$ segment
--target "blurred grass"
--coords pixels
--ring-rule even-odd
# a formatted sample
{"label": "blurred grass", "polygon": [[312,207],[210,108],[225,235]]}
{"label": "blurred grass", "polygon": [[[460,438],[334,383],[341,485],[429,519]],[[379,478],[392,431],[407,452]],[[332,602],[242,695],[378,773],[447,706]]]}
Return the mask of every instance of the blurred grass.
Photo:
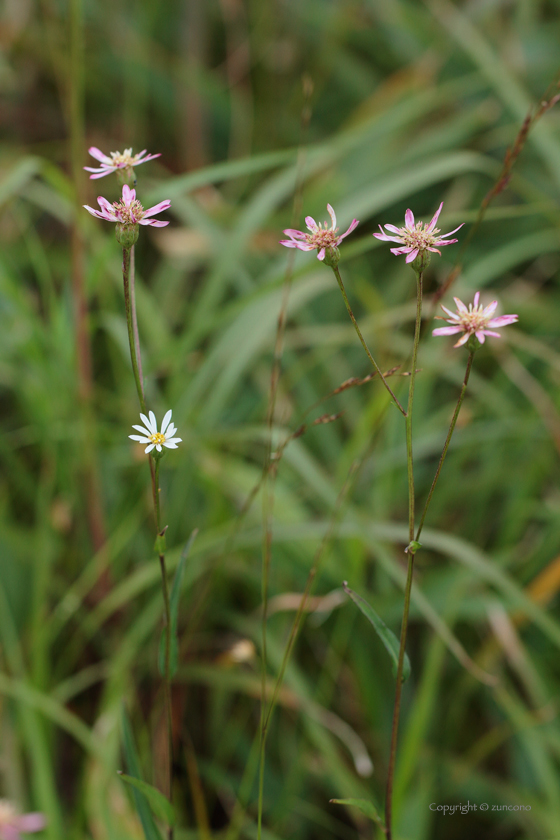
{"label": "blurred grass", "polygon": [[[343,248],[342,273],[364,333],[384,367],[407,363],[414,312],[410,271],[370,235],[380,222],[400,223],[408,206],[427,219],[443,199],[442,230],[472,224],[531,103],[538,103],[557,74],[557,3],[331,2],[83,4],[83,30],[71,36],[66,2],[7,2],[2,16],[0,82],[6,104],[0,170],[0,459],[0,794],[49,815],[47,838],[139,839],[143,833],[115,770],[121,769],[119,721],[124,697],[132,715],[143,778],[159,784],[155,763],[165,737],[156,662],[162,610],[144,458],[126,437],[137,416],[122,302],[119,252],[110,229],[76,210],[69,136],[83,112],[88,145],[163,152],[161,159],[136,171],[143,203],[172,198],[170,227],[144,233],[137,252],[139,322],[149,402],[157,413],[171,407],[184,445],[163,463],[163,491],[172,569],[193,527],[201,529],[185,572],[180,617],[180,664],[176,686],[178,840],[198,833],[192,768],[184,747],[191,741],[212,833],[243,837],[255,835],[255,782],[246,768],[257,727],[261,517],[259,496],[239,522],[241,508],[260,478],[266,449],[266,410],[275,331],[288,259],[277,242],[291,218],[301,136],[302,73],[312,78],[314,89],[303,175],[303,212],[321,220],[330,201],[343,229],[355,215],[361,226]],[[507,191],[498,197],[466,252],[455,295],[498,295],[504,312],[519,312],[519,325],[480,352],[419,555],[409,652],[414,670],[406,692],[397,785],[398,838],[412,840],[472,837],[547,840],[560,836],[560,760],[557,579],[544,577],[557,560],[560,533],[558,357],[560,117],[553,109],[531,133]],[[330,798],[383,796],[394,685],[386,655],[350,604],[327,605],[308,618],[295,650],[269,738],[265,790],[267,838],[366,837],[369,830],[353,812],[327,804]],[[338,422],[313,428],[286,448],[275,484],[271,596],[300,592],[351,463],[363,460],[314,590],[321,597],[339,591],[343,578],[364,594],[396,633],[400,620],[406,509],[405,437],[384,392],[373,382],[322,402],[313,416],[344,411]],[[296,429],[305,410],[350,377],[369,373],[329,271],[310,255],[297,255],[275,422],[275,441]],[[417,487],[421,500],[429,487],[463,373],[464,357],[443,340],[432,340],[426,322],[415,410]],[[81,232],[92,361],[92,396],[88,402],[77,363],[76,272],[70,249],[71,229]],[[428,804],[467,801],[531,806],[531,811],[441,816]],[[293,613],[283,607],[269,617],[271,679],[279,665]],[[447,278],[459,250],[450,247],[430,266],[429,295]],[[111,201],[118,195],[115,181],[85,181],[78,188],[90,205],[98,190]],[[372,778],[359,777],[355,755],[373,759]],[[84,98],[68,68],[83,60]],[[500,676],[494,689],[476,678],[476,668]],[[245,661],[236,661],[234,645],[246,638]],[[91,501],[99,503],[103,544]]]}

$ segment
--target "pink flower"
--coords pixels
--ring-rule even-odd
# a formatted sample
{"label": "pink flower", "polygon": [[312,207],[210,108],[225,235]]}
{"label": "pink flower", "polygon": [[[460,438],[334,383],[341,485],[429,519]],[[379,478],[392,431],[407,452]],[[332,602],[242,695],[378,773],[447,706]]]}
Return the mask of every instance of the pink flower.
{"label": "pink flower", "polygon": [[151,217],[164,210],[168,209],[171,204],[170,200],[164,200],[146,211],[136,197],[136,191],[125,184],[122,189],[122,200],[111,204],[103,197],[97,198],[101,211],[96,210],[84,204],[84,208],[91,214],[101,219],[120,224],[126,227],[132,227],[138,224],[159,227],[169,225],[168,221],[155,220]]}
{"label": "pink flower", "polygon": [[117,152],[111,152],[110,157],[104,154],[96,147],[90,147],[89,154],[101,163],[99,168],[84,167],[85,170],[95,174],[90,175],[90,179],[98,179],[117,171],[125,169],[131,171],[136,166],[159,157],[161,153],[146,156],[146,149],[136,155],[132,155],[132,148],[126,149],[123,153]]}
{"label": "pink flower", "polygon": [[309,216],[304,219],[310,233],[289,229],[283,231],[290,239],[279,242],[286,247],[298,249],[304,251],[318,250],[317,259],[325,260],[325,255],[330,251],[336,254],[336,250],[341,241],[353,231],[359,223],[355,218],[346,232],[339,236],[336,224],[336,215],[331,205],[327,203],[327,209],[332,221],[330,229],[327,222],[318,225],[313,218]]}
{"label": "pink flower", "polygon": [[479,303],[480,295],[478,291],[474,297],[474,302],[467,307],[459,298],[454,298],[457,308],[457,312],[453,313],[445,307],[441,307],[449,317],[445,319],[440,316],[435,316],[440,319],[448,321],[452,326],[433,329],[433,335],[451,335],[463,332],[463,336],[457,341],[454,347],[458,347],[466,343],[471,336],[475,335],[480,344],[484,344],[486,335],[497,337],[501,337],[499,333],[486,329],[489,327],[493,328],[502,327],[517,322],[519,318],[517,314],[504,315],[491,318],[498,304],[496,300],[492,301],[489,305],[484,308]]}
{"label": "pink flower", "polygon": [[18,814],[12,804],[5,800],[0,800],[0,840],[20,840],[21,833],[34,833],[41,830],[45,827],[46,823],[44,816],[40,813],[30,813],[23,815]]}
{"label": "pink flower", "polygon": [[379,224],[381,233],[374,233],[373,236],[380,240],[400,243],[403,247],[389,249],[395,255],[407,254],[406,263],[411,263],[421,252],[428,251],[441,254],[436,246],[440,247],[456,243],[457,239],[449,240],[444,239],[462,228],[462,224],[454,230],[440,236],[440,231],[435,226],[443,206],[442,202],[429,224],[425,225],[421,222],[415,223],[414,213],[408,208],[405,215],[405,228],[398,228],[393,225],[385,225],[385,230],[397,235],[388,236]]}

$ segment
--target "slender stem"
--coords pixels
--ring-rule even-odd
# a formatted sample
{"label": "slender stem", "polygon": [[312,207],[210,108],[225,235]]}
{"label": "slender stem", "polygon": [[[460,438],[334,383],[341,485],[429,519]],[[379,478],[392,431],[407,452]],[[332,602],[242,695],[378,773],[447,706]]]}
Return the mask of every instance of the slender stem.
{"label": "slender stem", "polygon": [[474,351],[471,351],[468,360],[464,379],[459,397],[451,422],[447,436],[439,462],[423,511],[416,537],[417,542],[422,531],[427,512],[441,471],[454,430],[460,411],[465,395],[470,374],[474,356]]}
{"label": "slender stem", "polygon": [[131,249],[123,248],[123,262],[122,266],[126,317],[130,351],[133,372],[140,404],[143,412],[146,413],[146,406],[139,367],[135,338],[135,329],[133,317],[133,309],[130,278],[131,274]]}
{"label": "slender stem", "polygon": [[[165,613],[165,645],[164,688],[168,735],[168,753],[167,794],[169,801],[172,802],[173,760],[173,735],[171,689],[170,659],[171,641],[171,617],[169,587],[164,553],[159,551],[159,560],[162,579],[162,585]],[[159,481],[159,459],[155,459],[154,478],[156,493],[155,497],[156,501],[155,508],[156,524],[158,536],[162,536],[159,496],[160,492]],[[168,840],[173,840],[173,828],[168,826]]]}
{"label": "slender stem", "polygon": [[417,273],[417,305],[415,331],[413,349],[407,410],[405,419],[406,425],[407,474],[408,478],[409,512],[409,539],[413,540],[414,536],[415,497],[414,488],[413,462],[412,441],[412,413],[415,384],[417,356],[421,326],[423,272]]}
{"label": "slender stem", "polygon": [[[395,700],[394,705],[386,793],[385,820],[387,840],[392,840],[392,804],[394,776],[401,702],[403,669],[409,614],[414,562],[414,552],[409,546],[408,553],[408,564],[400,642],[396,682]],[[418,347],[420,338],[422,303],[423,271],[417,273],[417,308],[407,411],[405,416],[409,505],[409,537],[411,542],[414,538],[414,526],[415,508],[412,439],[412,416]]]}
{"label": "slender stem", "polygon": [[390,755],[386,792],[385,822],[387,840],[392,840],[392,804],[394,773],[396,756],[398,729],[401,705],[402,679],[410,603],[414,561],[414,552],[408,551],[408,565],[400,643],[397,673],[397,681],[392,725]]}
{"label": "slender stem", "polygon": [[373,357],[361,332],[350,305],[342,279],[338,267],[333,265],[331,266],[337,280],[349,315],[361,343],[369,359],[395,404],[405,418],[407,413],[393,392],[377,363]]}
{"label": "slender stem", "polygon": [[134,343],[139,373],[139,378],[142,395],[145,396],[141,354],[140,349],[139,336],[136,309],[135,286],[135,245],[130,248],[130,279],[129,284],[130,288],[131,310],[131,315],[134,338]]}

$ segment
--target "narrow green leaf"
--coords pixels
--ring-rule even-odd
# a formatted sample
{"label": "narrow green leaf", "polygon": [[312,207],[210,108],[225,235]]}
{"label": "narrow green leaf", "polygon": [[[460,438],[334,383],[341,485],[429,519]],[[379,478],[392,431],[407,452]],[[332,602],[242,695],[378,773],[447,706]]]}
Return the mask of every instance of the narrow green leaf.
{"label": "narrow green leaf", "polygon": [[[139,779],[140,777],[140,771],[138,759],[132,731],[125,708],[123,707],[121,720],[123,739],[123,747],[126,761],[126,765],[130,776]],[[137,813],[140,819],[146,840],[162,840],[161,835],[154,822],[151,810],[145,795],[137,789],[133,788],[133,796]]]}
{"label": "narrow green leaf", "polygon": [[[176,570],[170,597],[171,636],[170,651],[170,676],[173,677],[177,671],[178,663],[178,641],[177,636],[178,614],[178,610],[180,598],[181,586],[185,565],[193,543],[198,533],[198,529],[194,529],[189,538],[183,550]],[[160,640],[158,659],[158,664],[160,672],[164,677],[165,673],[165,628]]]}
{"label": "narrow green leaf", "polygon": [[[396,676],[398,664],[399,649],[400,645],[399,641],[395,635],[386,625],[381,618],[376,612],[367,602],[348,587],[347,582],[343,582],[344,589],[371,623],[386,649],[392,661],[393,674]],[[402,682],[406,681],[410,675],[411,671],[410,661],[405,651],[402,676]]]}
{"label": "narrow green leaf", "polygon": [[170,826],[174,826],[175,822],[175,814],[173,806],[165,796],[157,789],[151,785],[136,778],[123,773],[122,771],[117,771],[121,779],[128,784],[140,791],[146,798],[155,816],[159,819],[165,822]]}
{"label": "narrow green leaf", "polygon": [[331,799],[330,802],[334,804],[347,805],[356,807],[367,817],[384,829],[385,829],[384,821],[373,804],[369,800],[349,798],[351,799]]}

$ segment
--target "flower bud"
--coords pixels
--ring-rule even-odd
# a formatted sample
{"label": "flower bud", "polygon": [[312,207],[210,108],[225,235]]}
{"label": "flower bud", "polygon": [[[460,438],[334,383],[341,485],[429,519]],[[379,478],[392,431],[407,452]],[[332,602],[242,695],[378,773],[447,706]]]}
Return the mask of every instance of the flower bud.
{"label": "flower bud", "polygon": [[428,267],[430,263],[431,259],[431,253],[427,250],[421,250],[418,254],[414,260],[412,261],[411,266],[417,274],[424,272]]}
{"label": "flower bud", "polygon": [[340,254],[339,250],[335,245],[330,247],[326,248],[325,252],[324,263],[329,266],[335,268],[337,267],[340,259]]}
{"label": "flower bud", "polygon": [[139,225],[133,225],[118,223],[116,225],[116,238],[119,244],[124,248],[128,250],[137,242],[139,235]]}

